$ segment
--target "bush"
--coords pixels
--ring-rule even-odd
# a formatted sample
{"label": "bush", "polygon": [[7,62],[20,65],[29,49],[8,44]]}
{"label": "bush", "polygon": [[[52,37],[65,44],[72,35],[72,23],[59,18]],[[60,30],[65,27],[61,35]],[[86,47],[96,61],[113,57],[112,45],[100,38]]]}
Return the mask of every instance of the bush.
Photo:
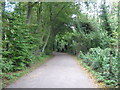
{"label": "bush", "polygon": [[78,57],[83,59],[83,62],[94,70],[98,73],[100,73],[101,76],[103,76],[104,80],[105,83],[108,84],[113,84],[114,86],[118,84],[117,81],[118,83],[118,70],[119,72],[118,67],[118,61],[117,63],[118,59],[117,56],[113,56],[114,52],[113,54],[110,54],[111,50],[110,48],[102,49],[99,47],[97,48],[91,48],[87,54],[83,54],[80,50],[80,53]]}

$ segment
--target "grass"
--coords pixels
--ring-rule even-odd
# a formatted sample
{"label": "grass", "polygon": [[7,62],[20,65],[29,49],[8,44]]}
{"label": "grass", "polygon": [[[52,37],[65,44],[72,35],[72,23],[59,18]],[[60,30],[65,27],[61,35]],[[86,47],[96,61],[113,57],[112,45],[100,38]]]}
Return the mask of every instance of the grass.
{"label": "grass", "polygon": [[8,85],[14,82],[20,78],[21,77],[25,75],[26,75],[31,72],[35,69],[43,64],[51,58],[54,56],[42,55],[44,56],[37,56],[35,59],[35,61],[34,59],[30,65],[30,67],[27,67],[23,70],[14,72],[4,73],[4,78],[2,78],[2,88],[4,88]]}

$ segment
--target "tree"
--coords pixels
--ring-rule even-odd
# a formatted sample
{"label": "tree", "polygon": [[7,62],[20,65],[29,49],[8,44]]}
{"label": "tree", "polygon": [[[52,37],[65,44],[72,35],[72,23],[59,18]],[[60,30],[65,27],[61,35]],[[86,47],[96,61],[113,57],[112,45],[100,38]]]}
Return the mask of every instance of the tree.
{"label": "tree", "polygon": [[101,10],[102,14],[100,16],[102,20],[102,25],[104,30],[108,31],[108,35],[112,36],[112,29],[110,25],[110,23],[108,17],[108,13],[106,3],[106,1],[104,0],[102,5],[101,6]]}
{"label": "tree", "polygon": [[28,3],[27,7],[28,5],[27,10],[28,8],[27,12],[27,16],[26,23],[29,24],[30,24],[30,22],[32,14],[32,9],[35,4],[37,4],[37,2],[33,3],[32,2],[28,2]]}

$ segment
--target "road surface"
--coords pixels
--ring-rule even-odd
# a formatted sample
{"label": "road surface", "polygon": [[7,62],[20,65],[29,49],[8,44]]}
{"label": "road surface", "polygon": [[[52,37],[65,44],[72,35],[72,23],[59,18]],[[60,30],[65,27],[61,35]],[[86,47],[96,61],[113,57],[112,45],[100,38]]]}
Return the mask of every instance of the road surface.
{"label": "road surface", "polygon": [[82,68],[81,69],[79,65],[78,65],[76,60],[71,56],[63,53],[55,53],[55,56],[51,59],[47,61],[47,62],[36,69],[32,72],[28,74],[27,75],[22,77],[14,83],[6,87],[9,88],[96,88],[98,87],[90,77],[88,77],[88,76]]}

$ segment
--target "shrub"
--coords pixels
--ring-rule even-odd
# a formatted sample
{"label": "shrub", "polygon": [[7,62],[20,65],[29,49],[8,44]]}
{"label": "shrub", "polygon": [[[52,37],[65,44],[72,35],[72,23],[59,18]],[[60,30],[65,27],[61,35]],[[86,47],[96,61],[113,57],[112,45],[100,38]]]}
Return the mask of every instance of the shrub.
{"label": "shrub", "polygon": [[103,76],[104,82],[109,85],[109,84],[113,84],[114,86],[118,84],[117,81],[118,83],[118,70],[119,72],[118,67],[118,61],[117,63],[118,59],[117,56],[113,56],[113,54],[110,54],[111,50],[110,48],[102,49],[99,47],[97,48],[92,48],[88,51],[90,52],[86,54],[84,54],[80,51],[79,57],[83,59],[83,62],[94,70],[98,73],[100,73],[101,76]]}

